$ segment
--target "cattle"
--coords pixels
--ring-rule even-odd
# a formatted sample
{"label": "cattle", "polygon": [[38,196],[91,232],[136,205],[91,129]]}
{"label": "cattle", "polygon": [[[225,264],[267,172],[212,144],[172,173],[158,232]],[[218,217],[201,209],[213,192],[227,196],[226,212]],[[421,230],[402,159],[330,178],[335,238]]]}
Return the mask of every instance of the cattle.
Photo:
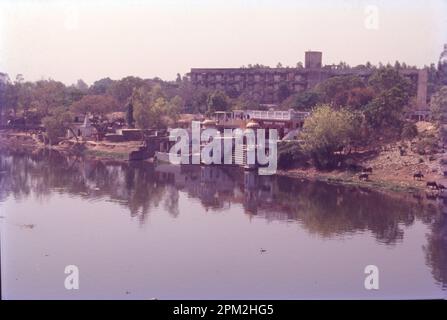
{"label": "cattle", "polygon": [[361,173],[361,175],[360,173],[358,177],[359,179],[360,180],[367,181],[369,177],[369,175],[365,173]]}
{"label": "cattle", "polygon": [[363,171],[363,173],[372,173],[373,170],[372,167],[367,167],[369,168],[364,168]]}
{"label": "cattle", "polygon": [[437,187],[440,192],[441,192],[445,191],[446,187],[442,184],[439,184],[438,182]]}
{"label": "cattle", "polygon": [[413,179],[421,180],[424,176],[421,172],[418,172],[413,174]]}
{"label": "cattle", "polygon": [[438,186],[436,182],[432,181],[428,181],[427,183],[426,181],[426,187],[430,189],[438,190],[439,187]]}

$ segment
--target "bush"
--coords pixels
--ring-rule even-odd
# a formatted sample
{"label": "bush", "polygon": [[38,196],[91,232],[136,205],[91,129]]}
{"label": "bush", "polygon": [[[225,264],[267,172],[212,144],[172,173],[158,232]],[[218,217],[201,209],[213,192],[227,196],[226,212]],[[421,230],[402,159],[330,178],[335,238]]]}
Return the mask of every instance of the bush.
{"label": "bush", "polygon": [[328,105],[323,105],[316,108],[313,112],[311,116],[306,119],[300,137],[303,141],[303,152],[310,157],[318,168],[328,168],[335,167],[339,162],[343,160],[343,150],[348,149],[357,144],[362,136],[361,132],[361,120],[356,114],[351,112],[346,109],[334,110]]}
{"label": "bush", "polygon": [[300,166],[305,164],[309,159],[304,153],[298,141],[279,141],[278,144],[278,169],[286,169]]}
{"label": "bush", "polygon": [[408,122],[403,125],[403,126],[401,134],[401,139],[406,140],[411,140],[415,138],[418,134],[418,132],[417,128],[415,124],[411,122]]}

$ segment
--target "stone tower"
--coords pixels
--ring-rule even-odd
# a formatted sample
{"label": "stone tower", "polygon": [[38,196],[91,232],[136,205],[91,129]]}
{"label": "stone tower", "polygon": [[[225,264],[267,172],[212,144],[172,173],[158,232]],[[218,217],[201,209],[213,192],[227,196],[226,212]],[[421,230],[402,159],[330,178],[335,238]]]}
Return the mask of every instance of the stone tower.
{"label": "stone tower", "polygon": [[305,54],[305,68],[308,69],[318,69],[322,67],[322,52],[316,51],[306,51]]}

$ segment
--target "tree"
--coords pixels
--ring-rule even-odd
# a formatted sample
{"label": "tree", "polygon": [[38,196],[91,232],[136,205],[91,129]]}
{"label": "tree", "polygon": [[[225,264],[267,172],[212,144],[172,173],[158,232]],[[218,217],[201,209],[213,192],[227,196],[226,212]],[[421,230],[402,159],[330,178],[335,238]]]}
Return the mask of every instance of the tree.
{"label": "tree", "polygon": [[134,114],[136,126],[139,128],[149,128],[151,124],[151,112],[150,114],[151,101],[150,92],[141,88],[134,90],[131,99],[131,103],[134,107]]}
{"label": "tree", "polygon": [[44,117],[42,121],[44,126],[46,130],[46,134],[49,140],[49,144],[54,144],[58,138],[64,136],[67,130],[71,128],[72,118],[72,114],[64,107],[58,107],[53,110],[51,115]]}
{"label": "tree", "polygon": [[207,101],[208,113],[212,114],[213,113],[217,111],[225,111],[229,110],[230,106],[228,97],[223,91],[217,90],[208,95]]}
{"label": "tree", "polygon": [[80,113],[85,114],[90,113],[97,116],[103,116],[110,112],[116,111],[118,108],[118,104],[116,100],[112,97],[107,95],[86,95],[80,100],[74,103],[70,106],[70,110],[75,113]]}
{"label": "tree", "polygon": [[345,105],[352,107],[355,109],[359,110],[364,108],[374,97],[374,91],[369,87],[355,87],[348,91],[347,94]]}
{"label": "tree", "polygon": [[436,123],[441,124],[447,121],[447,86],[443,86],[434,94],[431,100],[430,105],[432,116],[432,118]]}
{"label": "tree", "polygon": [[350,93],[355,89],[364,88],[365,84],[362,79],[357,76],[348,75],[350,76],[338,76],[330,78],[326,80],[321,83],[316,87],[316,91],[320,96],[323,103],[331,104],[335,107],[347,106],[349,98],[352,94]]}
{"label": "tree", "polygon": [[170,121],[174,120],[177,114],[177,109],[178,105],[181,101],[179,99],[175,99],[175,101],[168,101],[161,90],[160,86],[155,86],[149,91],[142,87],[134,91],[134,92],[131,98],[131,102],[134,107],[134,115],[137,127],[142,129],[153,128],[166,128]]}
{"label": "tree", "polygon": [[0,71],[0,126],[2,123],[3,117],[3,113],[7,106],[6,94],[9,80],[9,76],[5,73],[1,73]]}
{"label": "tree", "polygon": [[398,70],[397,70],[392,67],[383,67],[374,71],[369,79],[368,83],[378,93],[389,90],[395,87],[402,89],[409,96],[415,94],[416,87],[406,78],[400,74]]}
{"label": "tree", "polygon": [[178,95],[174,96],[169,102],[168,115],[170,117],[174,120],[177,120],[178,117],[181,112],[184,108],[184,102],[182,98]]}
{"label": "tree", "polygon": [[65,92],[66,88],[64,84],[57,81],[51,80],[41,80],[36,82],[34,87],[33,94],[33,106],[44,116],[50,114],[54,108],[61,106],[66,106],[65,96]]}
{"label": "tree", "polygon": [[76,88],[82,92],[84,93],[88,93],[87,92],[89,88],[89,87],[82,79],[78,79],[76,83],[75,88]]}
{"label": "tree", "polygon": [[404,122],[404,109],[409,103],[411,95],[414,95],[415,89],[412,83],[392,67],[385,67],[376,70],[370,78],[369,83],[374,92],[375,96],[368,104],[365,108],[365,115],[368,123],[376,134],[379,132],[381,136],[395,136],[401,133]]}
{"label": "tree", "polygon": [[290,96],[291,93],[289,88],[286,83],[281,83],[278,88],[277,96],[279,101],[281,102],[283,101]]}
{"label": "tree", "polygon": [[365,108],[365,114],[368,124],[370,125],[374,132],[378,133],[382,136],[392,136],[400,133],[404,122],[403,107],[407,104],[408,100],[405,93],[400,89],[396,87],[382,93],[371,101]]}
{"label": "tree", "polygon": [[201,113],[203,114],[207,112],[208,108],[207,102],[208,100],[208,96],[212,93],[209,89],[201,87],[193,94],[192,102],[191,104],[193,113]]}
{"label": "tree", "polygon": [[403,126],[402,130],[401,137],[403,140],[411,140],[415,138],[418,134],[418,132],[417,128],[415,124],[411,122],[406,122]]}
{"label": "tree", "polygon": [[135,122],[134,115],[133,117],[134,111],[133,105],[130,101],[127,106],[126,115],[126,122],[129,128],[134,128]]}
{"label": "tree", "polygon": [[303,141],[302,146],[304,153],[311,157],[318,168],[328,168],[335,167],[343,158],[343,150],[350,148],[357,138],[360,136],[358,118],[351,112],[344,108],[339,110],[334,110],[331,106],[326,104],[317,107],[313,112],[305,121],[300,137]]}
{"label": "tree", "polygon": [[89,93],[93,95],[103,95],[107,92],[114,82],[113,80],[107,77],[96,81],[93,84],[89,89]]}
{"label": "tree", "polygon": [[298,110],[309,110],[314,107],[321,102],[320,95],[316,92],[312,90],[306,90],[308,91],[303,91],[292,95],[283,102],[282,107],[287,109],[292,108]]}
{"label": "tree", "polygon": [[141,87],[145,85],[145,81],[138,77],[129,76],[119,80],[113,82],[108,89],[107,93],[115,98],[119,104],[119,105],[123,107],[131,96],[134,90]]}

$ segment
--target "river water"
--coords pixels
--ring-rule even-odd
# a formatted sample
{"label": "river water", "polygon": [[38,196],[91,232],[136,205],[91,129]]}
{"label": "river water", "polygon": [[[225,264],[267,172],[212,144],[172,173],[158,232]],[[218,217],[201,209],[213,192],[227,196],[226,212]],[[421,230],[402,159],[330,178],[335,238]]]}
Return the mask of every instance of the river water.
{"label": "river water", "polygon": [[[0,155],[0,209],[2,294],[5,299],[271,299],[362,298],[442,298],[446,296],[447,280],[447,215],[442,212],[440,203],[424,197],[389,195],[357,187],[347,187],[274,176],[260,176],[234,168],[160,165],[155,167],[149,163],[120,163],[95,161],[63,156],[55,152],[24,154],[3,151]],[[379,270],[379,290],[365,290],[365,268],[374,264]],[[65,267],[73,264],[79,272],[79,290],[66,290]]]}

